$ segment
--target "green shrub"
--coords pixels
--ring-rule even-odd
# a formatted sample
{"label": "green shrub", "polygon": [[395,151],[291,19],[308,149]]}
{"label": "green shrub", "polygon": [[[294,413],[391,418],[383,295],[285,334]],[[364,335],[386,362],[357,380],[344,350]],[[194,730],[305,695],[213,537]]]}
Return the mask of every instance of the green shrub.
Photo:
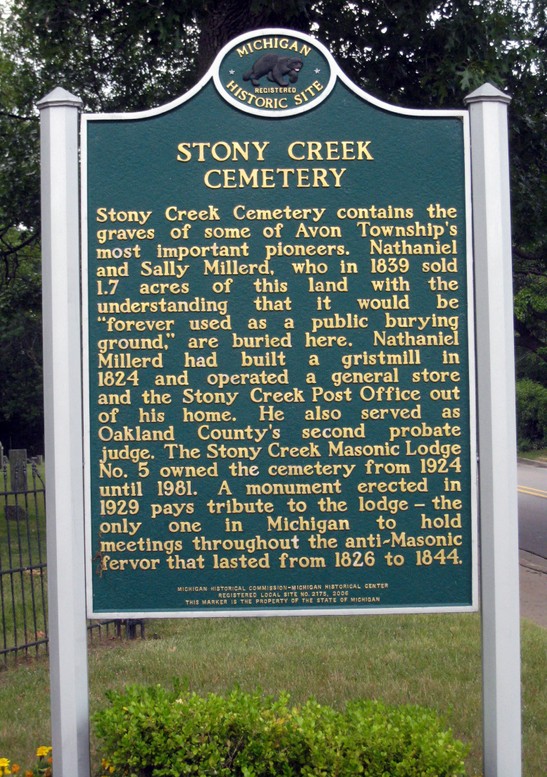
{"label": "green shrub", "polygon": [[517,380],[516,388],[517,402],[517,430],[519,450],[541,449],[547,446],[547,388],[541,384],[528,378]]}
{"label": "green shrub", "polygon": [[181,777],[186,774],[207,777],[290,777],[298,775],[302,777],[453,777],[465,774],[464,762],[466,747],[454,738],[432,711],[412,706],[389,707],[377,702],[358,701],[349,704],[343,713],[311,700],[299,707],[290,705],[289,695],[282,694],[277,698],[234,690],[224,697],[214,694],[205,697],[180,689],[170,692],[160,687],[146,688],[134,685],[122,693],[107,692],[110,705],[93,716],[97,733],[102,745],[104,773],[119,777]]}

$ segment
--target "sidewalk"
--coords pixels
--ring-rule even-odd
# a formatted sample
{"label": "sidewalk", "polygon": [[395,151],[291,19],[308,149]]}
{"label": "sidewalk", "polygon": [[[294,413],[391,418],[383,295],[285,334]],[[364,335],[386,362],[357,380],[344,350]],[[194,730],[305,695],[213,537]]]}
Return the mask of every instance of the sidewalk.
{"label": "sidewalk", "polygon": [[519,551],[520,565],[520,598],[521,616],[547,629],[547,560],[524,551]]}

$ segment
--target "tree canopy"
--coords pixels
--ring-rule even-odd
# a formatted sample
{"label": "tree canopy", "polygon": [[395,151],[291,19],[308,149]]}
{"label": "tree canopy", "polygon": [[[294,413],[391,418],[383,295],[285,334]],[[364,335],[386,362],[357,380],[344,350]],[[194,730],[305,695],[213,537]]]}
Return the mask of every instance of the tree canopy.
{"label": "tree canopy", "polygon": [[242,32],[263,27],[283,27],[310,32],[326,45],[347,75],[366,91],[385,100],[409,107],[462,107],[464,96],[488,80],[512,96],[510,120],[516,331],[519,374],[547,383],[547,333],[546,200],[543,196],[547,166],[547,117],[545,93],[546,10],[542,0],[373,0],[358,3],[339,0],[230,0],[220,3],[209,0],[13,0],[8,14],[1,22],[0,41],[0,341],[3,356],[0,369],[0,441],[40,446],[41,378],[39,332],[39,182],[37,101],[58,85],[81,97],[86,111],[137,111],[170,101],[194,85],[223,45]]}

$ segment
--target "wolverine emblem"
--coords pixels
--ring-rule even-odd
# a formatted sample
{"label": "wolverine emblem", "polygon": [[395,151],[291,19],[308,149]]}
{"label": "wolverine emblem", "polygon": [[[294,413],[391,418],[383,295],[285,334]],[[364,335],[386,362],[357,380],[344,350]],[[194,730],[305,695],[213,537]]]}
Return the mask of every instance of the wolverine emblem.
{"label": "wolverine emblem", "polygon": [[[300,58],[281,57],[275,54],[267,54],[258,59],[253,65],[251,70],[243,75],[243,80],[247,81],[250,80],[254,86],[259,86],[259,79],[266,75],[269,81],[275,82],[280,86],[286,86],[290,83],[295,83],[298,79],[298,74],[303,66],[303,62]],[[284,76],[288,76],[288,80],[285,80]]]}

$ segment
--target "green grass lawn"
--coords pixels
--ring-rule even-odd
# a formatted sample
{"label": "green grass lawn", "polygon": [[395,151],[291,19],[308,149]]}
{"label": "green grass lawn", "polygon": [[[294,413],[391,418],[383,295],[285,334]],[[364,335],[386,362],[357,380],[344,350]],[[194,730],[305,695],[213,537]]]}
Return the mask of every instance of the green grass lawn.
{"label": "green grass lawn", "polygon": [[[414,703],[430,707],[442,714],[456,735],[471,746],[468,775],[481,775],[482,741],[480,622],[477,615],[396,616],[148,621],[145,640],[127,641],[109,640],[91,649],[89,657],[91,711],[105,705],[104,691],[135,683],[171,685],[174,677],[187,681],[191,689],[202,693],[226,691],[236,684],[247,691],[259,687],[274,694],[285,688],[297,703],[312,695],[320,701],[341,708],[349,698],[377,698],[389,703]],[[26,662],[0,674],[0,755],[28,766],[36,746],[50,744],[47,661]],[[547,632],[523,620],[522,635],[523,731],[524,777],[543,777],[547,758],[547,701],[545,690]],[[100,757],[93,742],[93,763],[96,771]]]}
{"label": "green grass lawn", "polygon": [[525,451],[520,451],[518,455],[520,458],[534,460],[543,460],[547,462],[547,449],[539,449],[541,450]]}

